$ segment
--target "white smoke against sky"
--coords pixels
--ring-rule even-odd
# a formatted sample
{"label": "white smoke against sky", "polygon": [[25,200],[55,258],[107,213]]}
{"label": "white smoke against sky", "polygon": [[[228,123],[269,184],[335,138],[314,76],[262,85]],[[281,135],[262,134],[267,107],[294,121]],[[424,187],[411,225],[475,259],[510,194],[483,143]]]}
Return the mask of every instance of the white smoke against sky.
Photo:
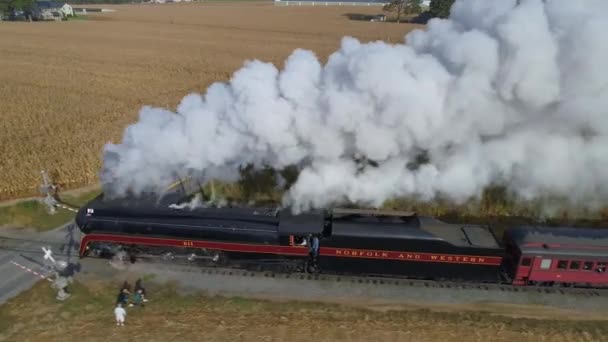
{"label": "white smoke against sky", "polygon": [[[158,191],[175,179],[176,172],[224,180],[238,180],[238,167],[252,163],[257,167],[298,165],[301,172],[296,182],[285,195],[284,202],[297,210],[328,206],[345,201],[376,207],[388,199],[404,195],[429,201],[439,195],[460,203],[480,194],[487,185],[502,184],[526,200],[548,195],[567,196],[576,201],[601,201],[608,198],[608,74],[604,69],[608,56],[608,0],[530,0],[476,0],[456,0],[448,20],[432,19],[425,30],[416,30],[406,35],[404,45],[375,42],[364,44],[353,38],[344,38],[340,47],[323,66],[312,52],[298,49],[289,57],[283,70],[262,61],[249,61],[226,83],[214,83],[204,95],[190,94],[183,99],[176,112],[144,106],[138,122],[126,128],[122,143],[106,145],[101,180],[107,196],[122,196],[127,192]],[[428,162],[411,167],[424,150]],[[375,165],[363,167],[355,159],[373,160]]]}

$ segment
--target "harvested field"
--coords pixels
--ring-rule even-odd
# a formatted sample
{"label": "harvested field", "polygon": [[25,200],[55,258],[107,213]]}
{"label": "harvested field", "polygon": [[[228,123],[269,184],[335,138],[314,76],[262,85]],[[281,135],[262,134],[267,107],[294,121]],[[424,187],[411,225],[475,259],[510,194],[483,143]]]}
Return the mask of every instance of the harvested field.
{"label": "harvested field", "polygon": [[148,105],[173,108],[189,91],[203,92],[213,81],[227,81],[245,60],[255,58],[271,62],[282,68],[283,60],[296,48],[311,49],[324,59],[339,46],[341,37],[348,35],[367,40],[402,41],[405,34],[417,26],[406,24],[377,23],[349,20],[346,13],[376,14],[380,8],[349,7],[275,7],[270,3],[235,3],[103,6],[116,9],[113,13],[92,15],[89,20],[43,23],[0,23],[0,116],[2,120],[0,131],[0,200],[36,195],[40,181],[40,169],[48,169],[64,189],[96,183],[104,144],[109,141],[118,142],[126,125],[135,121],[141,106]]}

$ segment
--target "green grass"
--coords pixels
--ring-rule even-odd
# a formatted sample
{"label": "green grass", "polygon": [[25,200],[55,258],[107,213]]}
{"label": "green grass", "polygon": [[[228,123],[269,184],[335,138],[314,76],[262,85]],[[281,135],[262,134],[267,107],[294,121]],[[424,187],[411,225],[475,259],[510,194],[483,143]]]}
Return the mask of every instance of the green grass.
{"label": "green grass", "polygon": [[[71,211],[62,208],[58,208],[55,214],[51,215],[47,212],[47,208],[45,204],[37,200],[30,200],[21,202],[12,206],[0,207],[0,226],[12,226],[20,228],[33,228],[39,231],[45,231],[53,229],[68,222],[74,218],[75,213]],[[95,197],[99,194],[99,190],[94,190],[77,196],[71,195],[60,196],[64,202],[73,206],[78,207],[84,204]]]}
{"label": "green grass", "polygon": [[81,194],[77,196],[66,194],[67,195],[62,195],[60,196],[62,201],[73,206],[79,207],[83,205],[98,196],[101,192],[101,190],[91,190],[93,191],[86,192]]}

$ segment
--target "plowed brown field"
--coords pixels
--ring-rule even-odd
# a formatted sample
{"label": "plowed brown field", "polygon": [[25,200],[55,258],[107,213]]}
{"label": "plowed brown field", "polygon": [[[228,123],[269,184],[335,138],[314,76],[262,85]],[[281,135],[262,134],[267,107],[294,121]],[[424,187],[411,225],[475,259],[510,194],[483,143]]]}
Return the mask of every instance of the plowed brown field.
{"label": "plowed brown field", "polygon": [[49,169],[64,189],[96,183],[104,144],[109,141],[118,142],[126,125],[135,121],[141,105],[149,105],[173,108],[190,91],[202,92],[214,81],[225,81],[248,59],[256,58],[282,66],[285,58],[296,48],[312,49],[322,60],[339,47],[341,38],[348,34],[364,41],[379,40],[398,42],[415,25],[365,22],[349,20],[345,13],[375,14],[380,12],[380,8],[356,7],[275,7],[269,2],[102,6],[118,10],[112,13],[92,15],[88,20],[42,23],[0,23],[0,200],[36,194],[40,181],[40,169]]}

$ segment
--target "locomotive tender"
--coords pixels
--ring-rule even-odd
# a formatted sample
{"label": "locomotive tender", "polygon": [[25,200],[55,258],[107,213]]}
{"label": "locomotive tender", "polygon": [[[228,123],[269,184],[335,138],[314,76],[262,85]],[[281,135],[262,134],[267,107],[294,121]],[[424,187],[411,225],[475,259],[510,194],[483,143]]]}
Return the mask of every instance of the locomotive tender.
{"label": "locomotive tender", "polygon": [[[294,215],[287,209],[239,208],[208,208],[180,209],[172,208],[162,201],[158,202],[139,199],[105,200],[101,195],[80,209],[76,218],[77,225],[84,234],[80,247],[80,257],[106,250],[115,252],[119,247],[134,257],[142,253],[181,255],[193,258],[206,258],[217,264],[230,265],[280,265],[282,270],[364,275],[395,276],[422,279],[512,283],[516,285],[540,284],[549,285],[561,284],[598,287],[608,284],[608,277],[604,271],[608,257],[608,230],[591,229],[520,227],[507,229],[503,241],[499,241],[488,227],[476,225],[457,225],[406,212],[347,209],[320,210]],[[317,238],[320,248],[311,250],[311,238]]]}

